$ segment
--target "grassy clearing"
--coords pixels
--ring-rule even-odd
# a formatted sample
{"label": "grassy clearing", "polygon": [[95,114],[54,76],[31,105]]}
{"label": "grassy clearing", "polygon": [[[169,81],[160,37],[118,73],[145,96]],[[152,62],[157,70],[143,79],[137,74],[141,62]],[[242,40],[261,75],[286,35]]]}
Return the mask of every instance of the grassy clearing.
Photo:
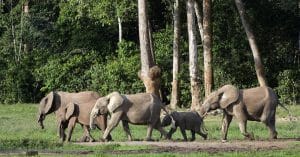
{"label": "grassy clearing", "polygon": [[[54,114],[48,115],[44,123],[46,128],[42,131],[37,122],[37,112],[38,106],[35,104],[16,104],[14,105],[0,105],[0,151],[4,152],[11,150],[23,150],[32,149],[39,150],[62,151],[81,150],[86,151],[100,152],[104,150],[132,150],[149,149],[150,146],[121,146],[117,144],[113,144],[94,146],[81,146],[74,144],[64,144],[60,143],[57,136],[56,125]],[[280,120],[282,117],[287,116],[286,111],[279,107],[277,113],[277,129],[279,138],[300,138],[300,121],[289,122]],[[209,134],[209,139],[220,139],[220,129],[222,116],[218,115],[219,116],[208,116],[205,120],[205,124]],[[268,130],[262,123],[252,122],[248,122],[248,130],[253,133],[257,139],[268,139]],[[229,140],[238,139],[244,139],[240,132],[237,124],[234,119],[229,129],[228,136]],[[138,126],[130,125],[133,137],[136,139],[143,139],[146,134],[146,126]],[[116,141],[126,141],[127,139],[123,130],[119,125],[112,133],[113,139]],[[255,155],[266,156],[264,153],[268,154],[268,152],[247,152],[245,153],[233,152],[231,153],[224,153],[223,155],[229,154],[231,156],[251,156]],[[82,135],[83,131],[80,125],[77,125],[72,136],[72,141],[76,141]],[[300,116],[300,105],[296,106],[289,106],[294,116]],[[97,139],[103,134],[97,130],[93,130],[92,133],[93,137]],[[296,152],[300,150],[274,151],[283,155],[288,155],[289,152]],[[175,154],[151,154],[151,156],[179,156]],[[183,139],[179,131],[174,134],[173,139]],[[189,154],[192,156],[210,156],[212,154],[202,153],[200,154]],[[153,134],[154,139],[159,139],[160,135],[158,131],[154,131]],[[201,141],[203,139],[199,136],[196,136],[197,141]],[[134,155],[126,155],[130,157]],[[100,154],[95,156],[101,156]]]}

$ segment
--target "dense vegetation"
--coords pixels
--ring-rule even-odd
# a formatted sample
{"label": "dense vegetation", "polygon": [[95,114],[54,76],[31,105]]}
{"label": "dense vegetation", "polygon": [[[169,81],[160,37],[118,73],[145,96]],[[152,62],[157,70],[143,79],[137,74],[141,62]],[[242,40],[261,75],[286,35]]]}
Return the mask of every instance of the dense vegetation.
{"label": "dense vegetation", "polygon": [[[31,102],[38,102],[45,93],[54,90],[75,91],[94,90],[104,95],[115,90],[125,93],[134,93],[144,91],[143,84],[136,75],[140,68],[137,15],[137,6],[136,1],[125,0],[113,2],[109,0],[70,0],[66,1],[54,0],[29,0],[29,14],[23,13],[22,8],[25,0],[0,0],[0,103]],[[266,68],[267,80],[270,86],[276,89],[282,100],[286,103],[300,102],[300,60],[298,40],[299,23],[298,2],[294,0],[244,0],[248,16],[253,27],[262,56],[263,62]],[[223,0],[213,0],[213,53],[214,89],[229,82],[242,88],[258,86],[252,54],[236,8],[233,1]],[[153,33],[156,62],[162,68],[163,74],[162,79],[163,87],[171,92],[172,66],[172,42],[173,38],[172,15],[172,0],[151,0],[149,4],[149,15]],[[180,73],[182,106],[190,106],[190,95],[188,69],[188,55],[186,25],[186,12],[183,10],[181,17],[183,21],[182,27],[183,33],[181,40],[181,69]],[[117,17],[121,17],[123,21],[123,41],[118,43],[118,30]],[[202,57],[200,57],[200,70],[203,71]],[[203,76],[201,71],[200,82],[203,83]],[[198,53],[202,56],[202,49],[200,48]],[[181,8],[186,9],[183,2]]]}

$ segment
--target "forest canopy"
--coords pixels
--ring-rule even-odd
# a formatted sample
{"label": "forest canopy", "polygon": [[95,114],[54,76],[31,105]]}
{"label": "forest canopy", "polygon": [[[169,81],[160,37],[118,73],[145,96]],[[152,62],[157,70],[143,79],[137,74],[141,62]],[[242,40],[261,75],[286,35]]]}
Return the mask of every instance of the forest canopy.
{"label": "forest canopy", "polygon": [[[138,28],[137,1],[125,0],[103,0],[99,1],[95,0],[0,0],[0,103],[37,102],[48,92],[61,90],[72,92],[88,90],[93,90],[105,95],[113,91],[130,94],[145,91],[143,83],[137,76],[141,66],[140,57]],[[281,101],[288,104],[300,103],[300,55],[299,10],[297,0],[244,0],[246,13],[255,35],[265,69],[266,77],[269,86],[275,89],[279,96]],[[259,85],[256,77],[252,53],[238,12],[233,0],[214,0],[212,4],[212,44],[213,90],[225,84],[232,84],[242,88],[254,87]],[[161,85],[170,100],[172,76],[173,16],[173,0],[150,0],[148,4],[148,16],[153,38],[153,46],[156,64],[160,66],[162,73]],[[181,1],[181,14],[180,59],[180,69],[178,78],[180,82],[180,95],[181,99],[180,106],[188,107],[191,102],[188,62],[189,58],[186,8],[185,1]],[[199,47],[198,51],[199,57],[198,66],[200,71],[199,76],[201,91],[203,91],[203,50]],[[202,47],[200,37],[197,32],[197,46]],[[120,41],[119,22],[122,21],[122,35]],[[204,91],[200,94],[204,98]]]}

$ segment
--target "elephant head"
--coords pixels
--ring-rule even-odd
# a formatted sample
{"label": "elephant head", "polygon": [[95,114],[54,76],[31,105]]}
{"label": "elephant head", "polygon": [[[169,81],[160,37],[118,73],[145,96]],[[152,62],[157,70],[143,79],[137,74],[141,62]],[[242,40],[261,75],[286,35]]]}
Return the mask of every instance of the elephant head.
{"label": "elephant head", "polygon": [[123,104],[124,100],[124,99],[121,94],[117,92],[114,92],[104,97],[99,98],[95,104],[91,112],[90,119],[90,126],[92,129],[94,124],[94,120],[100,113],[100,115],[104,115],[106,114],[115,112],[117,108],[118,108]]}
{"label": "elephant head", "polygon": [[45,118],[46,115],[52,112],[50,111],[53,110],[54,106],[53,108],[55,94],[54,92],[50,92],[49,94],[40,101],[39,112],[38,118],[38,122],[43,130],[44,126],[43,122]]}
{"label": "elephant head", "polygon": [[216,91],[212,92],[206,99],[200,108],[200,114],[202,117],[206,115],[209,111],[221,108],[221,109],[225,109],[235,102],[239,99],[239,90],[235,87],[232,85],[224,85],[224,86],[220,88]]}

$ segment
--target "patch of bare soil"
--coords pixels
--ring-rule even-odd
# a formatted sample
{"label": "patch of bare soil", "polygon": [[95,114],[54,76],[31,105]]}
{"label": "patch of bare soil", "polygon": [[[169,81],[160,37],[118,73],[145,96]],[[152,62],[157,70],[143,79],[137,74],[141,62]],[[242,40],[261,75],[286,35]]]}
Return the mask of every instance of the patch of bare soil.
{"label": "patch of bare soil", "polygon": [[291,146],[290,143],[295,142],[299,142],[300,144],[300,139],[276,139],[278,140],[262,141],[254,141],[240,140],[230,141],[223,143],[220,141],[214,141],[210,140],[206,141],[188,142],[161,141],[157,142],[136,141],[120,142],[110,142],[102,143],[104,142],[82,143],[77,143],[81,145],[86,145],[93,146],[107,144],[117,144],[127,146],[136,146],[134,145],[142,146],[140,145],[152,146],[152,149],[132,150],[121,150],[105,151],[102,153],[119,154],[129,154],[152,153],[163,153],[161,152],[168,153],[166,152],[175,153],[181,153],[202,152],[206,152],[210,153],[221,152],[244,151],[274,150],[285,149]]}
{"label": "patch of bare soil", "polygon": [[[217,140],[198,141],[192,142],[168,141],[157,141],[153,142],[139,141],[115,142],[96,142],[74,143],[76,144],[88,146],[106,145],[115,144],[123,146],[151,146],[147,149],[133,150],[100,150],[96,152],[94,151],[80,151],[76,150],[70,151],[36,151],[32,152],[28,151],[22,152],[15,151],[5,152],[0,152],[0,156],[5,155],[38,155],[50,155],[54,156],[66,154],[73,155],[85,155],[97,153],[110,154],[137,154],[160,153],[179,153],[186,154],[184,153],[203,152],[213,153],[222,152],[238,152],[249,151],[272,150],[279,150],[288,148],[293,149],[291,146],[297,147],[296,143],[300,142],[300,138],[295,139],[289,139],[265,140],[257,140],[253,141],[241,140],[234,140],[223,143]],[[298,147],[294,149],[299,149]]]}

